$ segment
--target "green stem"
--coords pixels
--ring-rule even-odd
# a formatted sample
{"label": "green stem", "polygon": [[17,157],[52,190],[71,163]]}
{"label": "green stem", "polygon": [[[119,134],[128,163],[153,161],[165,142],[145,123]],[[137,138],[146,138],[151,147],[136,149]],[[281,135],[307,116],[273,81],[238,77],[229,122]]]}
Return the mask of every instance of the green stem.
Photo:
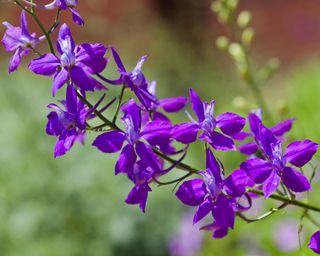
{"label": "green stem", "polygon": [[125,88],[125,85],[123,85],[121,91],[119,98],[119,99],[116,111],[112,121],[115,125],[115,121],[116,122],[119,112],[122,102],[126,86]]}
{"label": "green stem", "polygon": [[[304,208],[304,209],[308,209],[313,211],[320,212],[320,207],[313,205],[300,201],[294,199],[290,199],[284,196],[274,194],[269,197],[270,198],[275,199],[275,200],[283,202],[288,204],[289,205],[293,205]],[[264,196],[262,195],[264,195],[263,191],[254,189],[248,189],[247,192],[255,193],[256,194]]]}
{"label": "green stem", "polygon": [[41,30],[42,32],[45,36],[51,53],[55,54],[55,52],[53,46],[52,41],[49,34],[47,32],[44,26],[36,15],[34,11],[31,11],[24,7],[18,0],[14,0],[15,3],[21,8],[32,16],[34,20],[37,24]]}

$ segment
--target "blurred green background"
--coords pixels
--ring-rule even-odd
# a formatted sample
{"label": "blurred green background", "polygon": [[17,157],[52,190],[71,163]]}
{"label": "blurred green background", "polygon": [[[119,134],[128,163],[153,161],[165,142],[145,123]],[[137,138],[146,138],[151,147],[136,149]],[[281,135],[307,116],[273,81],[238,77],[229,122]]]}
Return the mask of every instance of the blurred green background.
{"label": "blurred green background", "polygon": [[[198,232],[197,227],[193,227],[190,215],[194,209],[184,207],[175,198],[172,186],[158,188],[154,186],[148,201],[146,214],[142,214],[136,206],[125,205],[124,200],[131,187],[125,176],[113,176],[113,166],[117,156],[104,155],[89,146],[95,135],[89,134],[86,147],[75,145],[67,155],[58,159],[53,159],[54,138],[46,136],[45,129],[47,110],[46,105],[52,101],[50,79],[35,76],[22,67],[19,72],[9,76],[6,71],[10,54],[5,53],[2,47],[0,54],[1,61],[0,96],[0,219],[0,256],[77,256],[88,255],[93,256],[124,255],[143,256],[172,255],[177,256],[202,255],[206,256],[243,255],[313,255],[306,247],[309,235],[316,230],[305,221],[302,238],[303,249],[299,251],[296,232],[300,210],[285,210],[266,220],[248,225],[238,220],[234,231],[227,237],[221,240],[212,240],[209,233]],[[230,33],[218,24],[214,15],[210,10],[211,1],[187,0],[132,0],[79,0],[79,10],[86,21],[85,28],[72,27],[77,41],[101,42],[114,45],[119,51],[128,67],[133,67],[141,55],[148,54],[149,58],[144,68],[148,80],[158,80],[159,97],[186,95],[191,85],[207,100],[215,98],[218,104],[216,112],[235,111],[245,115],[238,103],[243,102],[253,108],[254,102],[244,83],[238,78],[231,61],[216,49],[214,42],[217,35]],[[282,68],[268,83],[263,90],[277,120],[289,117],[297,117],[291,137],[299,139],[307,138],[320,141],[318,129],[320,114],[320,74],[319,69],[320,11],[317,1],[248,1],[240,1],[240,9],[249,9],[253,15],[253,23],[257,36],[253,46],[253,56],[258,67],[267,57],[278,56],[282,62]],[[19,11],[12,7],[12,3],[0,3],[0,20],[7,20],[16,25],[19,18]],[[242,159],[235,153],[228,153],[222,158],[229,171],[237,167]],[[203,157],[196,146],[191,151],[188,161],[200,169],[203,165]],[[316,180],[310,201],[320,203],[319,184]],[[285,234],[295,233],[294,237],[281,236],[281,222],[294,227]],[[252,214],[257,215],[271,206],[258,203]],[[51,13],[40,13],[46,24],[50,24]],[[174,117],[176,121],[186,120],[184,113]],[[201,245],[199,250],[192,251],[192,242]],[[183,249],[173,250],[172,240]],[[62,17],[71,24],[69,12]]]}

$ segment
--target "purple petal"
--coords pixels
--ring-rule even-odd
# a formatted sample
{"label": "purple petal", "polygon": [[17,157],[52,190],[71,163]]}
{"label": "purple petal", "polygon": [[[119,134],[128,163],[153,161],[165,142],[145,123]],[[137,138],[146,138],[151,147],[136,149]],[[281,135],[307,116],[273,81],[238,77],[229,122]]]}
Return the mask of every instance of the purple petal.
{"label": "purple petal", "polygon": [[140,135],[142,137],[147,140],[150,144],[155,145],[159,145],[163,143],[163,141],[168,141],[171,135],[171,130],[172,128],[170,123],[161,121],[154,121],[146,124],[143,129]]}
{"label": "purple petal", "polygon": [[238,197],[242,196],[245,192],[246,191],[246,187],[252,187],[254,186],[254,182],[244,170],[237,170],[233,171],[225,180],[225,187],[224,187],[228,195],[232,196],[233,197]]}
{"label": "purple petal", "polygon": [[149,166],[155,171],[160,171],[160,167],[158,159],[154,152],[152,151],[150,147],[145,144],[145,143],[138,141],[136,145],[136,151],[138,155],[143,162]]}
{"label": "purple petal", "polygon": [[246,161],[241,164],[241,169],[246,171],[249,176],[254,182],[259,184],[264,182],[270,175],[273,167],[272,164],[266,161],[259,158],[254,158]]}
{"label": "purple petal", "polygon": [[313,155],[317,152],[318,148],[318,144],[313,142],[309,140],[305,140],[303,141],[297,141],[293,142],[287,146],[286,152],[285,155],[286,160],[290,162],[292,164],[298,167],[302,167],[303,166],[312,159]]}
{"label": "purple petal", "polygon": [[192,180],[186,181],[181,185],[180,186],[176,193],[176,195],[181,202],[187,205],[193,206],[197,206],[201,204],[204,200],[206,193],[206,186],[202,179],[194,179]]}
{"label": "purple petal", "polygon": [[96,83],[96,82],[93,78],[86,74],[86,73],[81,67],[77,66],[73,66],[71,70],[71,77],[74,82],[79,88],[84,90],[87,91],[94,91]]}
{"label": "purple petal", "polygon": [[189,92],[192,104],[192,107],[198,118],[199,123],[201,123],[204,119],[204,110],[203,103],[197,93],[196,93],[191,87]]}
{"label": "purple petal", "polygon": [[249,137],[252,137],[251,133],[247,132],[240,132],[232,136],[233,138],[234,139],[240,141],[244,140]]}
{"label": "purple petal", "polygon": [[73,130],[68,131],[60,136],[55,146],[54,153],[54,157],[56,158],[64,155],[70,150],[77,138],[77,134],[75,129],[71,129]]}
{"label": "purple petal", "polygon": [[118,152],[121,148],[125,139],[125,135],[122,133],[118,131],[109,131],[111,132],[107,132],[100,135],[96,138],[92,145],[96,147],[101,151],[105,153],[111,153]]}
{"label": "purple petal", "polygon": [[207,198],[198,208],[194,216],[193,223],[194,224],[201,220],[202,219],[209,214],[209,213],[212,209],[212,203],[210,199],[211,198]]}
{"label": "purple petal", "polygon": [[115,167],[115,173],[116,175],[120,173],[127,173],[132,172],[133,166],[136,161],[136,155],[134,149],[132,145],[128,144],[123,148]]}
{"label": "purple petal", "polygon": [[222,181],[220,171],[220,166],[218,162],[214,156],[211,150],[208,148],[206,151],[206,171],[210,173],[214,178],[215,183],[219,183]]}
{"label": "purple petal", "polygon": [[135,131],[139,131],[140,130],[141,122],[141,112],[139,107],[135,101],[134,99],[130,99],[126,104],[121,107],[121,109],[124,113],[125,116],[129,116],[132,121],[133,121],[134,129]]}
{"label": "purple petal", "polygon": [[160,106],[164,109],[164,111],[171,113],[172,112],[177,112],[181,110],[181,109],[185,107],[185,106],[188,102],[188,98],[184,97],[171,97],[173,98],[168,98],[160,99],[159,102]]}
{"label": "purple petal", "polygon": [[274,171],[272,171],[270,176],[265,181],[263,185],[264,197],[267,198],[278,188],[281,179],[280,176]]}
{"label": "purple petal", "polygon": [[84,26],[84,21],[80,14],[73,8],[69,8],[72,13],[72,17],[74,22],[79,25],[82,26]]}
{"label": "purple petal", "polygon": [[72,84],[70,84],[67,86],[66,99],[66,108],[67,112],[75,114],[77,114],[78,100],[75,89],[74,88]]}
{"label": "purple petal", "polygon": [[55,76],[53,81],[52,92],[53,97],[55,96],[57,91],[65,84],[68,79],[69,75],[68,71],[64,68],[62,68]]}
{"label": "purple petal", "polygon": [[309,182],[307,178],[301,173],[294,169],[290,167],[285,167],[283,170],[282,179],[284,184],[290,189],[295,192],[303,192],[311,189],[310,183]]}
{"label": "purple petal", "polygon": [[311,235],[310,241],[308,245],[308,249],[309,248],[315,252],[315,253],[320,254],[320,231],[315,232],[312,236]]}
{"label": "purple petal", "polygon": [[254,113],[249,113],[248,118],[249,123],[250,127],[250,131],[251,130],[253,134],[256,139],[260,140],[260,126],[262,123],[260,118]]}
{"label": "purple petal", "polygon": [[264,151],[270,159],[274,159],[272,147],[275,145],[277,145],[279,141],[276,138],[272,132],[267,128],[262,125],[260,127],[260,140],[262,147]]}
{"label": "purple petal", "polygon": [[247,155],[251,155],[255,153],[258,149],[258,147],[256,143],[254,142],[248,142],[250,143],[246,143],[239,146],[238,147],[239,152],[240,152]]}
{"label": "purple petal", "polygon": [[291,130],[293,123],[296,120],[292,118],[293,119],[288,119],[281,122],[277,124],[273,127],[272,126],[271,130],[275,136],[281,136],[285,133]]}
{"label": "purple petal", "polygon": [[21,12],[20,21],[22,33],[22,35],[27,36],[29,36],[28,27],[26,16],[26,15],[25,11],[23,11]]}
{"label": "purple petal", "polygon": [[9,73],[11,73],[15,72],[18,68],[21,62],[21,50],[19,47],[15,52],[13,56],[11,58],[9,64]]}
{"label": "purple petal", "polygon": [[[70,40],[72,50],[73,48],[74,50],[75,46],[70,30],[70,29],[66,23],[65,23],[60,27],[59,34],[58,38],[61,40],[66,40],[66,39]],[[62,48],[58,39],[57,44],[57,48],[61,55],[62,54],[63,54]]]}
{"label": "purple petal", "polygon": [[208,141],[212,147],[218,150],[224,151],[235,150],[236,150],[233,140],[218,132],[213,131],[210,135],[209,139],[211,140],[209,141]]}
{"label": "purple petal", "polygon": [[104,57],[106,53],[107,49],[104,45],[100,44],[82,44],[76,48],[76,58],[79,63],[85,68],[88,73],[95,74],[100,73],[105,69],[107,62],[106,58]]}
{"label": "purple petal", "polygon": [[234,211],[229,201],[224,195],[220,195],[215,202],[213,207],[212,212],[216,225],[221,228],[228,228],[228,227],[232,228],[234,227],[235,215]]}
{"label": "purple petal", "polygon": [[198,124],[192,123],[182,123],[184,124],[179,124],[174,126],[171,132],[172,138],[173,138],[178,141],[185,144],[189,144],[195,141],[196,141],[199,128]]}
{"label": "purple petal", "polygon": [[139,204],[139,206],[142,212],[145,212],[146,203],[148,194],[151,190],[151,189],[148,184],[144,184],[136,186],[130,191],[130,192],[125,201],[128,204]]}
{"label": "purple petal", "polygon": [[57,72],[57,67],[60,66],[60,61],[55,55],[48,53],[50,54],[46,54],[39,58],[35,59],[30,63],[28,68],[32,71],[37,74],[48,76],[50,76]]}
{"label": "purple petal", "polygon": [[226,112],[228,113],[225,113],[218,115],[216,119],[217,123],[217,127],[220,128],[223,133],[230,136],[234,135],[240,132],[243,128],[246,122],[246,119],[236,114],[230,112]]}

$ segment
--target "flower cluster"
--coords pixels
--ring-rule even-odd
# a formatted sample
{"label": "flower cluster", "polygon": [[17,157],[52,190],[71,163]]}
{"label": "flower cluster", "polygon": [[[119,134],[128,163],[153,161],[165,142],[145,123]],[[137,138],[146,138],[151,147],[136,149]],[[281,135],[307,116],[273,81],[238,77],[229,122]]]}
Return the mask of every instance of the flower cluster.
{"label": "flower cluster", "polygon": [[[105,154],[120,152],[114,170],[116,175],[121,173],[127,176],[133,186],[126,199],[126,203],[139,205],[141,211],[145,212],[148,197],[154,185],[180,184],[175,196],[183,203],[197,208],[192,222],[197,223],[206,219],[210,224],[204,224],[201,229],[211,231],[214,238],[222,238],[234,227],[236,215],[248,221],[244,213],[251,207],[253,194],[263,194],[266,199],[276,194],[278,199],[287,204],[299,205],[294,199],[295,193],[309,191],[311,187],[311,181],[299,170],[310,161],[317,151],[318,144],[309,140],[297,141],[287,143],[284,135],[291,130],[294,119],[289,119],[269,128],[262,122],[261,111],[250,112],[247,118],[230,112],[215,114],[215,101],[206,102],[201,100],[195,90],[191,88],[188,97],[181,96],[159,99],[156,94],[156,81],[148,81],[142,70],[142,66],[148,57],[143,56],[132,71],[128,71],[115,48],[100,43],[92,44],[85,43],[78,45],[74,42],[71,32],[67,24],[61,24],[56,45],[58,54],[50,47],[50,52],[43,54],[34,49],[45,38],[52,46],[51,35],[55,30],[55,26],[50,30],[42,30],[44,36],[38,37],[33,33],[29,34],[26,14],[36,17],[32,10],[36,8],[61,11],[70,10],[76,23],[80,25],[84,24],[80,15],[75,9],[78,1],[56,0],[44,6],[27,1],[22,1],[31,7],[23,7],[20,26],[15,27],[7,22],[3,23],[7,29],[2,40],[6,51],[15,53],[10,61],[9,72],[16,71],[23,56],[32,51],[41,56],[32,60],[27,68],[34,73],[52,78],[52,93],[54,97],[65,85],[65,97],[60,102],[61,107],[56,104],[49,104],[50,111],[46,131],[48,135],[58,137],[53,156],[60,157],[67,153],[77,141],[83,144],[88,131],[100,133],[91,144]],[[246,155],[247,159],[227,176],[221,162],[217,157],[216,151],[237,151]],[[188,147],[195,142],[204,144],[205,166],[198,169],[182,163],[188,152]],[[90,103],[89,96],[94,92],[107,90],[107,86],[122,86],[116,107],[114,98],[101,107],[106,98],[105,94],[94,104]],[[174,124],[169,117],[170,113],[179,112],[190,104],[196,119],[187,111],[188,122]],[[162,182],[162,177],[177,168],[187,171],[185,176],[169,182]],[[107,66],[108,61],[114,61],[118,68],[119,78],[114,80],[107,78],[103,73],[108,73]],[[320,253],[319,231],[312,236],[309,246],[313,251]],[[113,106],[116,110],[112,119],[104,116],[104,110]],[[130,90],[131,94],[128,101],[124,102],[124,94]],[[249,132],[242,131],[247,123],[249,127]],[[100,121],[100,125],[94,126],[92,120]],[[198,177],[187,180],[192,174]],[[117,124],[119,114],[121,122]]]}

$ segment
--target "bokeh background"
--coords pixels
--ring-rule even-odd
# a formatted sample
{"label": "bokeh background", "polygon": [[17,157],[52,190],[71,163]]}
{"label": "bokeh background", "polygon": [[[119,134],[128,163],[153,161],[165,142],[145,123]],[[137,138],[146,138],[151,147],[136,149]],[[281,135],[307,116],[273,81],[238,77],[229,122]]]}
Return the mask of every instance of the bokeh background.
{"label": "bokeh background", "polygon": [[[89,146],[94,136],[90,134],[85,148],[77,145],[64,157],[57,159],[52,158],[55,139],[45,135],[46,116],[48,112],[46,105],[52,101],[50,79],[35,76],[26,70],[27,59],[19,72],[9,76],[7,72],[7,65],[10,55],[1,47],[0,93],[0,255],[9,256],[104,256],[115,255],[150,256],[171,255],[178,256],[201,255],[252,255],[313,255],[306,248],[308,238],[315,229],[306,222],[302,234],[302,250],[298,247],[297,236],[298,218],[302,211],[289,209],[276,214],[272,218],[248,225],[237,220],[236,228],[228,237],[217,241],[211,239],[210,234],[198,232],[198,227],[192,225],[192,214],[194,209],[186,208],[175,199],[173,187],[158,188],[154,186],[148,201],[146,214],[142,214],[137,207],[126,205],[124,200],[131,186],[125,177],[113,176],[113,167],[116,157],[106,156]],[[137,60],[144,54],[150,55],[144,69],[148,80],[158,80],[159,96],[187,95],[188,88],[192,86],[207,100],[215,98],[218,104],[216,111],[240,111],[238,102],[250,104],[255,102],[244,83],[238,77],[230,60],[215,48],[215,38],[222,34],[229,35],[230,31],[220,25],[210,9],[211,0],[80,0],[78,9],[86,21],[85,28],[79,28],[70,21],[70,13],[63,14],[63,19],[71,25],[76,42],[100,42],[114,45],[121,54],[127,66],[133,68]],[[318,0],[301,1],[297,0],[284,1],[272,0],[240,0],[240,9],[251,10],[253,17],[253,26],[256,32],[252,53],[255,65],[262,65],[267,58],[275,56],[281,60],[281,70],[262,88],[277,120],[295,116],[298,120],[292,132],[292,137],[313,139],[319,142],[320,94],[320,9]],[[8,20],[14,25],[19,23],[19,11],[10,3],[0,3],[0,21]],[[235,169],[241,160],[235,153],[229,153],[223,159],[229,170]],[[201,169],[203,158],[195,146],[188,161]],[[262,212],[271,206],[258,201],[251,214]],[[319,185],[316,181],[311,199],[316,203],[320,203]],[[45,11],[40,15],[48,27],[54,14]],[[186,120],[182,113],[174,118],[178,121]],[[39,33],[30,19],[30,26]],[[41,51],[46,51],[43,43]]]}

